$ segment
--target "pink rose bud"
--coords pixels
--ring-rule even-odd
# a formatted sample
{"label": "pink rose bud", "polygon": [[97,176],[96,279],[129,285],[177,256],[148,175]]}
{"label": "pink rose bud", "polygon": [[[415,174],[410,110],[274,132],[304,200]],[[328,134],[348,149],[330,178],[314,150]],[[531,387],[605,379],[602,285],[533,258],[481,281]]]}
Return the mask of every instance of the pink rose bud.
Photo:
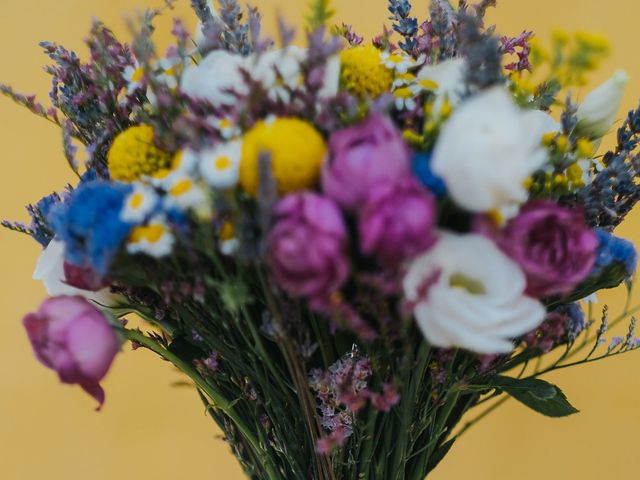
{"label": "pink rose bud", "polygon": [[68,384],[78,384],[99,402],[98,411],[104,402],[104,391],[99,384],[108,371],[115,356],[119,349],[118,337],[101,311],[82,297],[74,296],[61,296],[51,298],[44,301],[37,312],[28,314],[23,321],[36,356],[41,363],[57,372],[61,381]]}

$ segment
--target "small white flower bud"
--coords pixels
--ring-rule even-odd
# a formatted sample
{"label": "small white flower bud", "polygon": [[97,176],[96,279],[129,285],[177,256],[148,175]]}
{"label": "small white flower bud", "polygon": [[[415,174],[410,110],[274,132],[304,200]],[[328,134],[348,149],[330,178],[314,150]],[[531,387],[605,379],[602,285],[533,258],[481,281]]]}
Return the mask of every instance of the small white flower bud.
{"label": "small white flower bud", "polygon": [[602,138],[609,130],[616,121],[621,102],[624,89],[629,80],[627,73],[623,70],[618,70],[612,77],[587,95],[584,101],[579,107],[577,113],[578,123],[577,127],[579,133],[589,136],[595,139]]}

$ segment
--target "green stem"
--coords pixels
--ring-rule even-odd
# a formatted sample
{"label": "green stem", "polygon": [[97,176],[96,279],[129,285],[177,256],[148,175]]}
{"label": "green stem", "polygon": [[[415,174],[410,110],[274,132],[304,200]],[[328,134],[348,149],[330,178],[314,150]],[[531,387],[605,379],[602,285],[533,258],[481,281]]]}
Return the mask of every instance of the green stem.
{"label": "green stem", "polygon": [[244,422],[233,409],[232,403],[217,392],[205,381],[191,365],[184,361],[149,337],[141,332],[122,328],[121,331],[125,338],[142,346],[152,351],[171,363],[189,377],[196,385],[199,389],[203,392],[213,401],[214,407],[222,411],[234,424],[238,430],[248,443],[258,458],[261,459],[267,472],[268,478],[274,480],[279,480],[279,476],[270,461],[269,457],[259,443],[257,439]]}
{"label": "green stem", "polygon": [[459,438],[470,429],[474,425],[494,411],[503,404],[510,398],[507,394],[505,396],[497,401],[492,405],[485,410],[474,418],[465,424],[463,428],[456,434],[456,438]]}

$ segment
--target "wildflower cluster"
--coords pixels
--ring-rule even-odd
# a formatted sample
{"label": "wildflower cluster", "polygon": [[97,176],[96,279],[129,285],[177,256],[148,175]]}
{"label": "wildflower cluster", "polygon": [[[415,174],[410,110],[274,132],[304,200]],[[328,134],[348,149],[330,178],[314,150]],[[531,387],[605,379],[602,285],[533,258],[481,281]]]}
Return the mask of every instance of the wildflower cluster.
{"label": "wildflower cluster", "polygon": [[[538,378],[543,373],[637,349],[634,320],[626,336],[603,341],[607,329],[632,315],[632,307],[591,335],[593,293],[631,281],[638,260],[634,246],[612,233],[638,200],[640,110],[631,112],[619,130],[617,148],[600,156],[598,146],[615,122],[627,76],[620,70],[577,105],[567,88],[582,84],[608,49],[598,37],[555,35],[551,52],[540,46],[531,32],[503,38],[484,25],[484,14],[496,1],[464,2],[430,1],[429,18],[419,22],[408,0],[389,1],[391,26],[369,44],[348,25],[331,28],[333,10],[328,0],[310,1],[305,47],[292,45],[292,30],[280,22],[280,43],[260,36],[260,15],[254,7],[244,11],[235,0],[191,0],[200,24],[192,36],[178,19],[172,24],[175,43],[164,56],[157,54],[152,37],[155,10],[144,15],[131,47],[118,41],[104,25],[95,22],[89,38],[90,62],[54,43],[42,44],[54,64],[47,69],[53,80],[50,109],[5,86],[0,91],[63,129],[64,153],[80,181],[30,207],[31,225],[3,222],[4,226],[30,235],[45,248],[36,271],[53,297],[24,321],[37,357],[66,383],[77,383],[102,404],[104,397],[100,384],[118,348],[118,335],[167,359],[190,377],[250,479],[425,478],[466,428],[456,429],[464,413],[498,395],[508,395],[544,415],[563,416],[577,412],[558,388]],[[134,312],[155,327],[152,334],[129,328],[121,318]],[[81,165],[75,153],[84,145],[89,159]],[[594,349],[582,360],[573,359],[588,345]],[[561,91],[568,92],[566,103],[556,101]]]}

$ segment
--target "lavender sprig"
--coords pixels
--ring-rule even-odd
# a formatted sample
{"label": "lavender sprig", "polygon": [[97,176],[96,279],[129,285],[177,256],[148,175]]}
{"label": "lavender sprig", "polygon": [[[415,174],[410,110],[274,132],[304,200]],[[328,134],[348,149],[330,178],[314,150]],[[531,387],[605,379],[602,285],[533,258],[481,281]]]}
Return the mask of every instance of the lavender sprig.
{"label": "lavender sprig", "polygon": [[410,55],[414,53],[416,42],[415,36],[418,31],[418,22],[416,18],[411,16],[411,3],[407,0],[389,0],[388,10],[392,15],[388,18],[393,21],[392,28],[404,38],[404,41],[400,41],[398,45],[404,52]]}

